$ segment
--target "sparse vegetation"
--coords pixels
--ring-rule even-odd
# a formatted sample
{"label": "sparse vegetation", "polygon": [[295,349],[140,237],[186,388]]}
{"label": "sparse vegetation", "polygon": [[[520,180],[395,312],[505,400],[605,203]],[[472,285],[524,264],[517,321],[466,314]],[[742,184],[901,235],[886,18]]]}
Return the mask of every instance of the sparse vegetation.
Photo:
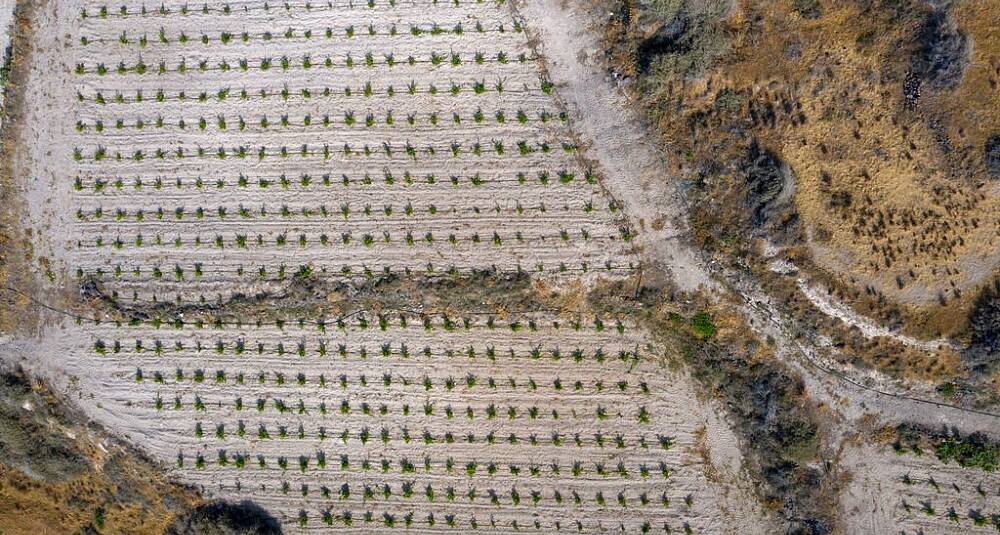
{"label": "sparse vegetation", "polygon": [[[1000,125],[991,97],[999,81],[994,68],[979,72],[968,65],[996,62],[1000,50],[982,21],[995,19],[995,6],[981,1],[958,4],[828,2],[796,0],[775,5],[737,3],[720,10],[714,2],[604,2],[610,12],[604,43],[608,70],[637,82],[628,86],[671,157],[671,172],[688,185],[691,226],[698,243],[738,270],[748,264],[763,281],[774,280],[752,235],[778,247],[801,272],[817,278],[863,314],[922,340],[948,336],[964,341],[970,333],[969,313],[981,288],[994,277],[997,226],[989,215],[997,211],[997,197],[978,188],[990,173],[994,140]],[[848,341],[839,336],[863,362],[879,365],[894,375],[902,368],[924,369],[923,356],[905,350],[889,360],[874,343]],[[972,371],[971,382],[990,378],[982,353],[974,351],[934,374],[948,380]],[[811,322],[808,306],[794,312]],[[825,332],[830,328],[822,322],[810,326]]]}
{"label": "sparse vegetation", "polygon": [[970,435],[963,435],[957,431],[951,431],[947,429],[933,430],[914,425],[903,424],[897,430],[898,437],[893,445],[895,451],[921,455],[926,451],[932,451],[939,461],[945,464],[953,462],[964,468],[977,468],[986,472],[995,472],[1000,465],[1000,445],[985,435],[978,434]]}

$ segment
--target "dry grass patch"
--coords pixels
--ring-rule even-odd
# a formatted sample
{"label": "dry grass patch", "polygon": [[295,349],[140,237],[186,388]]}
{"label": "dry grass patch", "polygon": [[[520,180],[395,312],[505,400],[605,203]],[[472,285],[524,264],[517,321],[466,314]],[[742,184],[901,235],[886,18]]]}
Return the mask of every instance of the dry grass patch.
{"label": "dry grass patch", "polygon": [[612,2],[605,42],[611,70],[634,79],[634,95],[647,110],[673,155],[674,169],[693,185],[692,228],[698,241],[721,256],[753,257],[757,252],[747,234],[782,244],[798,265],[833,288],[838,296],[861,313],[918,338],[952,337],[967,340],[969,313],[980,289],[991,279],[1000,258],[997,186],[989,171],[987,148],[1000,126],[998,91],[1000,52],[993,30],[1000,15],[990,2],[968,2],[935,10],[922,3],[791,1],[759,3],[739,2],[727,9],[713,3]]}
{"label": "dry grass patch", "polygon": [[4,373],[0,377],[0,527],[0,531],[9,535],[40,533],[72,533],[95,529],[101,533],[161,534],[176,517],[201,502],[197,493],[168,481],[156,463],[125,446],[110,440],[102,431],[87,427],[80,415],[68,410],[44,385],[34,383],[22,373]]}

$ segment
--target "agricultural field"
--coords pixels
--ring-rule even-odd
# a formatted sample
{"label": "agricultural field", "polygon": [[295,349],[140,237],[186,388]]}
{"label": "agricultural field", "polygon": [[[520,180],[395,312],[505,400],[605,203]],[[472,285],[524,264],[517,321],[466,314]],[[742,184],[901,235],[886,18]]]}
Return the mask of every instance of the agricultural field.
{"label": "agricultural field", "polygon": [[[286,297],[293,288],[487,276],[529,277],[540,287],[585,290],[600,281],[624,280],[639,269],[632,229],[585,159],[519,18],[502,2],[480,0],[250,1],[223,2],[60,2],[48,20],[66,35],[63,79],[51,84],[72,106],[51,128],[66,150],[34,165],[52,170],[54,198],[33,215],[47,218],[49,280],[76,288],[81,295],[43,346],[75,397],[93,418],[131,440],[176,476],[212,497],[254,501],[279,520],[287,531],[344,529],[367,533],[395,528],[423,531],[716,533],[722,529],[719,492],[707,480],[709,456],[701,442],[708,414],[681,373],[666,369],[661,352],[632,318],[590,310],[355,307],[349,314],[298,308]],[[240,314],[247,302],[257,303],[256,313]]]}
{"label": "agricultural field", "polygon": [[104,419],[170,464],[187,480],[218,496],[254,499],[289,524],[318,529],[333,526],[364,531],[395,527],[460,530],[593,532],[608,529],[712,533],[720,520],[704,513],[717,502],[714,490],[708,487],[693,435],[698,412],[683,398],[692,395],[648,353],[641,335],[630,325],[602,328],[553,317],[523,317],[516,323],[482,315],[465,320],[401,315],[382,318],[359,316],[321,330],[316,323],[171,327],[106,323],[85,328],[76,336],[90,339],[90,355],[80,355],[67,370],[84,379],[85,391],[98,392]]}
{"label": "agricultural field", "polygon": [[[1000,525],[995,398],[996,373],[995,292],[975,296],[996,255],[978,256],[979,269],[952,269],[996,238],[990,189],[922,172],[940,157],[923,149],[934,125],[907,128],[912,115],[879,115],[915,147],[886,146],[887,155],[910,163],[870,165],[871,199],[841,183],[869,151],[838,134],[855,105],[826,100],[870,93],[819,69],[822,42],[761,67],[759,35],[836,13],[801,36],[843,26],[854,11],[820,1],[777,1],[772,9],[727,1],[566,3],[548,0],[20,0],[15,2],[0,140],[0,372],[17,379],[0,428],[0,478],[16,505],[0,508],[0,533],[18,513],[39,533],[59,509],[66,530],[90,533],[190,533],[253,516],[259,533],[282,532],[801,534],[995,532]],[[930,32],[963,54],[993,54],[971,3],[930,12]],[[924,307],[946,286],[952,328],[918,332],[917,309],[895,310],[880,286],[890,281]],[[52,444],[69,444],[89,426],[82,456],[52,459],[61,478],[41,482],[22,458],[46,457],[26,436],[47,425]],[[184,495],[184,500],[116,499],[143,478]],[[848,286],[819,244],[864,260]],[[961,144],[968,177],[978,171],[986,122]],[[915,114],[951,91],[927,71],[926,92],[910,99]],[[63,428],[33,409],[44,396],[47,407],[69,407]],[[852,48],[839,53],[859,72],[876,60]],[[888,35],[899,42],[916,37],[916,14]],[[948,216],[911,222],[928,199]],[[889,189],[920,182],[913,194],[884,202]],[[889,361],[916,383],[919,389],[887,376]],[[84,473],[94,496],[73,502]],[[959,440],[962,466],[940,452]],[[803,57],[815,64],[770,77]],[[110,445],[130,458],[106,464]],[[849,125],[857,141],[873,130]]]}
{"label": "agricultural field", "polygon": [[76,88],[73,267],[77,276],[97,281],[115,298],[142,301],[196,301],[266,288],[298,272],[335,276],[462,272],[477,269],[542,273],[627,273],[636,267],[626,254],[631,236],[627,224],[616,224],[616,206],[600,194],[594,174],[575,157],[578,150],[519,24],[504,8],[483,2],[289,3],[246,2],[216,5],[85,4],[79,12],[73,83]]}
{"label": "agricultural field", "polygon": [[946,464],[937,459],[932,451],[920,454],[896,453],[889,447],[862,446],[848,449],[844,459],[853,466],[854,478],[844,492],[842,505],[850,532],[915,534],[924,533],[996,533],[1000,526],[1000,480],[995,472],[987,472],[974,468],[964,468],[953,462]]}

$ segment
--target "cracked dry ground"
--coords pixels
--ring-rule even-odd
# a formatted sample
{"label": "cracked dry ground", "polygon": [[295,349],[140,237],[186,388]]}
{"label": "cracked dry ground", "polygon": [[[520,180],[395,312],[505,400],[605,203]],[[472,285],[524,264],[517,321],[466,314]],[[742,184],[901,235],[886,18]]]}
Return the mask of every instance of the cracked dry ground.
{"label": "cracked dry ground", "polygon": [[[684,378],[664,368],[654,345],[630,320],[574,306],[544,308],[445,299],[423,306],[420,281],[510,276],[550,295],[582,295],[603,280],[628,278],[638,266],[627,224],[577,154],[569,124],[519,23],[504,4],[471,0],[182,3],[69,1],[47,4],[42,22],[52,44],[32,61],[61,66],[36,87],[54,101],[71,103],[65,113],[47,114],[39,134],[67,149],[35,158],[39,189],[57,192],[32,215],[45,222],[54,280],[85,289],[83,319],[62,321],[45,348],[93,418],[128,438],[211,496],[254,500],[272,512],[290,531],[341,528],[366,533],[403,527],[419,531],[660,531],[711,533],[722,530],[717,491],[708,484],[697,444],[707,413]],[[352,306],[353,287],[397,280],[412,306]],[[340,288],[306,307],[291,289],[330,287]]]}

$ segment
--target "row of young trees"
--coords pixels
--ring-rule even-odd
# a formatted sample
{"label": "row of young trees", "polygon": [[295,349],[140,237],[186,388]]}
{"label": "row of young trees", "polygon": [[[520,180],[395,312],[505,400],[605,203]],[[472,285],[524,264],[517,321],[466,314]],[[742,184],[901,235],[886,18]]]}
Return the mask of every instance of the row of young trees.
{"label": "row of young trees", "polygon": [[[302,440],[337,441],[345,445],[356,441],[363,446],[371,443],[415,445],[450,444],[507,445],[531,447],[544,446],[586,449],[595,447],[612,451],[627,449],[635,447],[649,449],[658,447],[665,450],[672,446],[672,439],[660,435],[648,437],[644,434],[626,435],[622,433],[608,434],[598,431],[591,433],[562,433],[554,431],[547,435],[526,431],[519,434],[514,432],[502,433],[492,430],[479,430],[479,434],[467,431],[432,431],[426,428],[421,431],[411,430],[403,425],[396,433],[384,427],[376,433],[369,426],[354,430],[346,428],[339,432],[320,425],[315,431],[306,432],[302,426],[290,437],[281,437]],[[246,437],[247,440],[271,439],[268,429],[258,429],[258,436]],[[260,437],[261,431],[268,436]]]}
{"label": "row of young trees", "polygon": [[[213,353],[220,356],[230,353],[235,356],[264,355],[283,356],[287,355],[352,358],[368,359],[378,356],[385,358],[393,357],[402,359],[444,357],[451,359],[462,358],[473,360],[480,358],[494,362],[500,359],[539,361],[545,360],[584,363],[588,361],[599,363],[619,361],[624,364],[631,364],[639,359],[638,352],[620,348],[614,356],[600,347],[590,352],[578,348],[565,352],[555,344],[547,348],[540,344],[525,348],[497,349],[493,344],[431,347],[411,349],[404,341],[395,346],[390,342],[381,343],[376,350],[369,351],[367,346],[320,340],[314,344],[301,340],[296,341],[288,340],[288,347],[282,342],[248,342],[241,337],[234,340],[216,339],[214,343],[197,339],[186,342],[177,339],[171,346],[159,339],[151,340],[134,339],[134,343],[117,339],[109,344],[98,338],[94,343],[95,351],[100,354],[137,354],[149,352],[159,355],[171,353]],[[372,328],[367,322],[351,325],[345,324],[340,330],[364,331]],[[180,328],[174,321],[168,322],[164,321],[158,326]],[[618,320],[616,327],[619,334],[624,334],[626,326]],[[497,383],[491,376],[488,386],[495,388]],[[428,323],[423,327],[428,331],[433,331],[435,327]],[[388,324],[381,330],[389,331],[392,326]],[[476,375],[470,375],[466,379],[476,380]],[[512,332],[523,329],[512,326]],[[127,329],[138,325],[122,326]],[[252,327],[244,323],[243,328]],[[147,325],[155,325],[151,320]]]}
{"label": "row of young trees", "polygon": [[[556,489],[549,488],[519,491],[515,485],[505,492],[488,487],[485,491],[470,487],[469,493],[460,494],[451,486],[435,488],[433,483],[419,485],[414,480],[391,485],[387,483],[377,484],[354,482],[344,482],[334,490],[324,485],[320,487],[317,493],[325,498],[346,501],[351,499],[352,495],[363,498],[364,502],[372,502],[400,497],[406,499],[416,499],[425,498],[427,502],[444,501],[453,502],[462,497],[473,503],[480,499],[492,505],[585,507],[595,505],[602,508],[618,506],[623,509],[653,507],[668,508],[671,504],[666,490],[651,495],[649,491],[631,492],[626,488],[606,495],[604,490],[588,491],[580,487]],[[228,467],[243,468],[256,464],[262,458],[248,459],[242,454],[231,455],[223,451],[215,464]],[[205,469],[212,463],[199,453],[194,462],[196,468]],[[278,466],[285,470],[293,469],[288,458],[278,457]],[[693,497],[689,494],[685,499],[691,498],[693,503]],[[306,497],[310,489],[306,487]]]}
{"label": "row of young trees", "polygon": [[167,6],[166,2],[158,5],[152,1],[149,6],[144,2],[138,6],[123,4],[116,6],[105,4],[89,10],[85,7],[80,10],[80,19],[96,18],[100,19],[134,17],[159,17],[201,15],[245,15],[255,12],[276,13],[340,11],[366,8],[370,9],[383,8],[410,7],[417,5],[421,7],[463,7],[481,4],[503,4],[505,0],[424,0],[417,4],[395,0],[266,0],[257,2],[225,2],[219,3],[197,2],[185,3],[178,6]]}
{"label": "row of young trees", "polygon": [[[476,531],[480,529],[491,531],[503,530],[515,532],[528,531],[532,532],[551,531],[560,532],[564,531],[581,533],[593,531],[602,533],[612,531],[620,533],[638,532],[644,534],[655,532],[669,534],[673,533],[694,534],[694,530],[688,521],[674,521],[680,525],[672,528],[670,522],[656,522],[634,517],[632,522],[595,519],[590,515],[583,519],[570,519],[543,520],[534,514],[531,520],[508,519],[498,520],[491,513],[485,521],[478,520],[474,514],[460,520],[455,513],[438,513],[437,517],[433,512],[418,515],[413,510],[403,513],[397,508],[379,513],[370,509],[359,511],[345,510],[335,513],[329,508],[320,511],[319,515],[323,524],[330,526],[360,527],[364,526],[372,529],[393,528],[409,529],[419,526]],[[300,510],[296,518],[299,526],[306,529],[310,524],[310,514],[304,510]]]}
{"label": "row of young trees", "polygon": [[[339,177],[326,173],[315,175],[301,172],[296,179],[283,173],[275,177],[263,177],[253,178],[241,173],[231,179],[221,178],[207,180],[200,176],[187,177],[174,174],[167,180],[160,176],[127,179],[121,176],[111,179],[97,177],[84,179],[80,174],[75,177],[73,187],[77,191],[92,191],[96,193],[120,194],[127,188],[138,191],[148,188],[157,191],[171,188],[175,190],[194,189],[199,190],[256,187],[260,189],[277,188],[306,190],[311,187],[355,187],[376,186],[380,189],[389,186],[407,187],[416,185],[425,186],[445,186],[449,187],[470,186],[474,188],[496,188],[507,189],[511,186],[587,183],[593,185],[598,181],[592,171],[586,169],[583,173],[573,169],[543,169],[532,172],[524,171],[501,171],[492,177],[477,173],[467,175],[451,174],[439,177],[436,173],[416,174],[405,168],[401,173],[395,173],[388,167],[382,167],[381,172],[354,174],[342,173]],[[613,199],[607,203],[608,212],[619,213],[620,207]],[[582,174],[582,181],[575,181]],[[511,178],[503,178],[509,172]]]}
{"label": "row of young trees", "polygon": [[73,159],[78,162],[101,162],[105,160],[141,162],[147,159],[166,160],[205,159],[215,158],[222,160],[229,158],[263,160],[267,158],[322,158],[325,162],[335,157],[356,158],[360,157],[393,159],[402,157],[414,161],[456,158],[463,156],[486,157],[501,157],[515,155],[527,157],[537,153],[550,154],[558,147],[566,153],[576,153],[578,146],[569,142],[560,142],[557,146],[547,141],[518,140],[509,146],[501,140],[493,140],[487,143],[477,142],[464,143],[456,140],[442,145],[429,144],[419,148],[408,141],[396,143],[386,141],[379,144],[369,144],[353,145],[346,142],[340,147],[326,143],[321,145],[305,143],[291,147],[286,145],[253,147],[246,145],[212,148],[203,146],[166,148],[160,147],[121,152],[121,148],[111,151],[107,148],[99,145],[90,150],[73,148]]}
{"label": "row of young trees", "polygon": [[[127,208],[106,209],[101,205],[88,210],[77,208],[77,220],[94,222],[111,219],[117,222],[180,221],[185,219],[227,221],[263,220],[273,217],[288,219],[334,218],[346,221],[354,220],[383,221],[394,216],[417,217],[424,218],[436,216],[450,219],[458,217],[464,220],[475,220],[482,216],[505,215],[515,220],[526,214],[529,220],[537,214],[549,213],[549,208],[542,202],[535,206],[524,207],[518,200],[511,207],[502,207],[498,204],[484,209],[477,206],[447,206],[440,208],[434,203],[416,207],[409,200],[404,206],[396,206],[387,203],[375,208],[368,203],[359,208],[352,208],[350,203],[342,203],[337,211],[323,205],[290,207],[286,204],[269,208],[265,203],[258,208],[252,209],[241,204],[234,206],[195,207],[192,211],[183,206],[165,209],[161,205],[155,209],[136,208],[131,211]],[[593,201],[584,201],[581,206],[573,207],[572,212],[593,213]],[[561,208],[561,212],[567,214],[572,210],[567,203]]]}
{"label": "row of young trees", "polygon": [[[579,241],[586,242],[614,242],[619,237],[614,234],[606,236],[593,236],[588,229],[581,229],[578,238],[563,228],[557,233],[549,235],[524,236],[521,231],[515,231],[506,237],[495,231],[489,237],[474,233],[461,236],[448,232],[447,237],[435,236],[432,231],[426,231],[422,236],[407,230],[402,236],[385,231],[380,234],[364,233],[359,237],[345,231],[336,239],[325,233],[292,235],[281,233],[267,238],[260,234],[253,236],[235,234],[230,237],[220,234],[204,239],[199,235],[182,237],[178,234],[171,240],[158,233],[150,238],[138,232],[133,237],[123,236],[120,231],[112,238],[107,240],[99,235],[91,241],[77,240],[77,248],[106,247],[117,249],[133,248],[184,247],[224,249],[228,248],[247,249],[252,248],[271,249],[275,246],[280,247],[295,245],[302,247],[312,245],[331,246],[339,244],[347,246],[360,244],[367,248],[404,244],[409,247],[420,245],[433,246],[445,243],[455,246],[462,244],[502,246],[522,246],[530,243],[554,247],[559,243],[568,244]],[[162,271],[158,277],[154,268],[154,277],[162,278]]]}
{"label": "row of young trees", "polygon": [[[142,265],[135,263],[127,267],[107,261],[98,266],[85,268],[78,267],[75,274],[79,280],[120,280],[126,277],[143,279],[148,285],[166,279],[165,274],[171,273],[176,281],[184,281],[189,275],[197,279],[210,277],[220,281],[239,282],[232,279],[251,279],[255,282],[284,282],[303,273],[321,273],[328,278],[363,279],[373,280],[377,278],[399,276],[433,276],[437,275],[458,276],[462,274],[485,269],[495,273],[512,274],[593,273],[598,272],[613,275],[632,274],[639,269],[637,263],[631,260],[616,262],[609,259],[601,263],[591,263],[584,261],[572,266],[566,262],[552,263],[536,262],[530,266],[518,264],[508,267],[502,267],[495,264],[488,266],[477,264],[458,265],[432,263],[408,265],[370,265],[363,263],[339,263],[339,268],[301,264],[297,269],[284,264],[259,264],[248,266],[241,264],[231,267],[206,266],[200,262],[184,265],[177,263],[171,268],[160,265]],[[146,278],[147,274],[153,275],[155,280],[151,281]]]}
{"label": "row of young trees", "polygon": [[[249,410],[252,405],[259,414],[271,410],[283,414],[311,414],[348,416],[352,414],[373,417],[390,417],[396,415],[407,417],[430,417],[447,419],[486,420],[585,420],[590,421],[595,418],[599,421],[615,420],[624,421],[633,420],[642,424],[649,424],[652,415],[645,405],[623,411],[617,411],[599,403],[590,407],[581,406],[560,412],[557,408],[548,409],[534,405],[498,405],[493,402],[478,406],[466,405],[464,411],[460,406],[457,410],[451,403],[440,403],[425,402],[421,405],[406,403],[391,406],[385,403],[354,402],[353,406],[349,399],[343,398],[339,401],[308,403],[302,398],[298,398],[297,403],[276,397],[271,398],[259,397],[245,403],[241,396],[235,399],[232,406],[237,411]],[[158,394],[154,401],[154,407],[158,410],[164,410],[169,404]],[[181,395],[174,396],[173,410],[181,410],[186,406]],[[196,396],[197,400],[191,407],[204,407],[204,402],[200,396]],[[610,403],[614,402],[615,394],[609,390],[610,398],[602,398]],[[138,382],[143,382],[141,370],[136,376]],[[222,401],[217,401],[212,405],[222,409]],[[579,390],[558,390],[555,392],[583,392]],[[413,389],[417,394],[422,390]],[[404,392],[400,389],[391,392]]]}
{"label": "row of young trees", "polygon": [[[381,376],[361,374],[355,377],[347,374],[319,374],[311,376],[304,372],[289,373],[270,371],[260,371],[255,373],[240,371],[227,372],[221,369],[209,374],[202,368],[185,371],[182,367],[170,372],[137,368],[135,374],[136,382],[148,380],[158,384],[178,384],[187,381],[197,384],[206,383],[224,384],[231,381],[236,385],[250,384],[283,386],[288,385],[329,387],[338,386],[345,390],[351,385],[366,387],[376,387],[380,384],[385,387],[395,386],[400,387],[421,386],[428,391],[441,386],[448,390],[470,391],[478,387],[494,390],[517,391],[522,388],[531,391],[544,390],[551,385],[554,392],[577,392],[623,394],[637,391],[645,396],[651,394],[649,384],[642,380],[631,384],[627,379],[611,380],[596,379],[592,381],[574,380],[564,380],[558,377],[551,380],[537,381],[531,377],[519,379],[509,376],[505,378],[479,375],[469,372],[463,377],[431,378],[425,375],[419,377],[398,373],[384,372]],[[623,364],[630,364],[634,358],[623,352],[619,360]],[[374,410],[365,402],[361,402],[358,409],[367,414]],[[403,404],[401,409],[405,416],[409,414],[409,404]],[[341,409],[351,410],[349,402],[341,402]],[[385,343],[383,357],[388,358],[390,353]],[[340,345],[344,358],[349,354],[345,346]],[[326,414],[325,402],[318,407],[321,413]],[[456,353],[452,352],[447,358],[456,358]],[[424,404],[425,410],[432,405],[428,402]],[[512,349],[509,358],[516,358]],[[383,404],[378,412],[387,410]],[[581,354],[578,362],[584,362]],[[358,354],[359,359],[368,357]],[[532,359],[542,360],[540,356]]]}
{"label": "row of young trees", "polygon": [[92,102],[102,106],[112,104],[128,105],[155,102],[173,102],[206,104],[224,102],[231,98],[242,101],[265,100],[276,97],[285,102],[293,98],[309,101],[314,98],[336,99],[358,97],[386,97],[426,95],[445,97],[459,97],[466,101],[472,95],[513,93],[532,94],[538,90],[547,95],[552,93],[555,85],[543,79],[537,87],[524,83],[521,88],[510,88],[504,78],[499,78],[494,82],[487,82],[485,78],[461,82],[450,80],[439,85],[433,81],[422,87],[414,80],[404,81],[397,85],[389,84],[377,87],[369,80],[358,86],[347,85],[341,88],[321,87],[300,87],[293,89],[286,83],[279,89],[266,88],[252,89],[243,88],[234,93],[230,87],[209,91],[169,91],[162,89],[150,90],[136,89],[127,96],[128,91],[116,90],[107,98],[101,90],[88,94],[78,91],[76,97],[78,102]]}
{"label": "row of young trees", "polygon": [[[296,464],[302,473],[313,467],[323,470],[327,469],[356,474],[368,472],[410,474],[417,473],[443,475],[453,475],[464,474],[468,477],[512,476],[517,477],[525,476],[541,479],[589,479],[595,476],[603,478],[632,479],[638,477],[644,480],[656,478],[666,480],[671,477],[672,471],[665,461],[632,463],[627,464],[623,461],[612,462],[584,462],[579,460],[568,463],[557,460],[547,463],[530,462],[524,463],[481,459],[457,460],[451,455],[444,459],[424,455],[421,460],[412,460],[405,455],[393,461],[383,456],[375,460],[370,456],[355,456],[353,461],[348,453],[335,455],[328,459],[326,452],[319,450],[313,454],[299,456]],[[265,458],[264,467],[289,463],[276,463]],[[227,461],[231,454],[226,453]],[[256,465],[262,466],[258,459]]]}
{"label": "row of young trees", "polygon": [[[328,406],[325,400],[311,405],[299,397],[297,404],[279,398],[272,398],[269,404],[267,398],[257,397],[252,404],[260,414],[270,410],[282,414],[298,414],[339,415],[345,417],[353,414],[375,418],[392,418],[397,416],[419,418],[442,418],[449,421],[455,419],[472,421],[478,418],[483,420],[518,421],[567,421],[571,420],[602,421],[614,420],[621,421],[635,421],[642,424],[649,424],[652,414],[644,405],[621,412],[599,403],[591,407],[579,407],[566,410],[540,408],[536,405],[498,405],[494,403],[474,408],[471,404],[457,410],[449,403],[442,403],[443,408],[430,402],[424,402],[422,407],[416,408],[407,403],[391,407],[383,403],[374,406],[366,402],[352,404],[348,398],[341,399],[338,405],[334,400]],[[159,394],[154,401],[154,406],[158,411],[169,407]],[[181,396],[175,396],[173,406],[174,410],[182,410],[185,404]],[[240,411],[249,409],[240,396],[232,406]],[[196,437],[201,436],[200,431],[196,431]],[[197,423],[196,430],[202,427]]]}
{"label": "row of young trees", "polygon": [[[287,56],[233,59],[222,59],[211,64],[209,59],[193,60],[189,66],[187,58],[183,57],[177,62],[160,61],[155,64],[147,64],[141,57],[133,62],[120,61],[110,65],[103,62],[78,62],[73,70],[76,75],[94,74],[104,76],[112,74],[161,75],[172,73],[181,74],[199,72],[224,72],[237,71],[246,73],[252,71],[268,72],[272,69],[309,71],[314,68],[331,69],[335,68],[418,67],[423,70],[431,67],[474,65],[481,66],[489,64],[506,65],[512,62],[525,63],[537,61],[538,58],[522,53],[513,54],[503,51],[488,55],[479,51],[466,52],[463,60],[463,52],[431,52],[425,56],[419,57],[412,55],[397,57],[393,52],[383,53],[378,56],[369,51],[356,57],[349,53],[341,57],[327,56],[321,59],[315,59],[308,54],[294,59]],[[500,94],[504,91],[505,86],[502,77],[493,88]],[[418,92],[415,87],[411,94]]]}
{"label": "row of young trees", "polygon": [[[454,317],[448,314],[422,313],[400,311],[396,312],[370,313],[356,312],[346,316],[322,318],[281,318],[238,321],[220,316],[209,317],[205,316],[188,319],[178,316],[131,317],[127,320],[118,319],[106,320],[98,316],[92,321],[95,326],[110,325],[118,329],[147,326],[157,329],[169,327],[180,330],[186,328],[199,330],[210,329],[220,330],[228,327],[245,328],[277,328],[280,332],[287,329],[310,330],[315,329],[321,333],[336,330],[343,332],[373,330],[386,331],[393,328],[406,329],[423,329],[428,332],[440,329],[446,332],[456,332],[485,329],[490,331],[508,329],[512,332],[529,332],[588,331],[603,332],[613,327],[619,334],[624,334],[627,324],[619,318],[578,315],[569,319],[550,319],[539,313],[510,314],[502,320],[493,312],[466,311],[461,317]],[[555,347],[546,353],[541,350],[532,352],[532,357],[550,353],[554,359],[565,355]],[[203,351],[212,346],[221,353],[218,342],[204,346],[197,340],[195,348]],[[601,347],[592,352],[598,359],[608,356]],[[141,338],[135,338],[137,350],[141,352],[145,346]],[[154,341],[153,346],[164,350],[162,341]],[[583,354],[583,350],[575,348],[572,355]],[[308,277],[300,269],[295,277]],[[103,341],[98,340],[94,346],[106,347]],[[473,351],[472,345],[459,351]],[[626,351],[618,356],[631,354]],[[563,311],[568,316],[571,311]],[[244,343],[243,350],[248,349]]]}
{"label": "row of young trees", "polygon": [[[257,397],[252,404],[260,414],[270,409],[278,413],[299,414],[339,415],[345,417],[352,414],[380,418],[398,416],[420,418],[443,418],[450,421],[455,419],[472,421],[477,419],[509,421],[526,420],[537,421],[580,420],[592,421],[595,417],[599,421],[615,420],[628,421],[633,419],[639,423],[648,424],[651,418],[651,413],[644,404],[625,412],[609,410],[607,406],[598,404],[585,410],[583,406],[560,412],[557,408],[548,409],[534,405],[498,405],[494,402],[481,406],[466,405],[464,410],[445,402],[439,406],[430,402],[424,402],[421,408],[405,403],[391,407],[386,403],[372,404],[366,401],[353,403],[345,397],[338,404],[333,400],[329,406],[325,401],[308,404],[301,397],[296,404],[281,398],[272,398],[269,404],[267,398]],[[158,394],[154,401],[154,407],[158,410],[164,410],[169,404]],[[233,404],[233,408],[240,411],[249,409],[240,396]],[[174,410],[181,410],[185,405],[181,396],[175,396],[173,406]],[[201,437],[200,422],[196,427],[196,436]],[[239,427],[243,430],[243,424],[240,420]],[[217,427],[222,430],[222,423]],[[136,377],[141,377],[141,371]]]}
{"label": "row of young trees", "polygon": [[969,520],[974,526],[981,527],[993,526],[1000,533],[1000,513],[985,513],[980,509],[969,509],[967,513],[960,514],[954,507],[949,507],[944,511],[939,511],[931,500],[921,500],[916,503],[912,503],[905,499],[900,500],[900,507],[909,515],[913,515],[919,512],[929,517],[946,519],[956,525],[955,528],[959,530],[958,525],[962,523],[963,519]]}
{"label": "row of young trees", "polygon": [[[300,471],[305,473],[312,465],[321,470],[339,468],[343,472],[377,471],[386,474],[396,472],[406,474],[421,471],[425,473],[442,472],[449,474],[464,472],[467,477],[501,475],[505,464],[509,475],[515,476],[542,477],[543,468],[548,470],[551,477],[568,477],[589,479],[594,475],[604,478],[632,479],[637,476],[644,480],[656,476],[669,480],[672,473],[665,462],[649,463],[644,462],[629,468],[624,461],[594,462],[593,468],[586,467],[582,461],[575,461],[571,465],[562,465],[557,462],[541,465],[535,462],[525,465],[510,461],[485,461],[481,459],[471,459],[463,464],[450,457],[443,461],[424,455],[422,464],[403,456],[395,468],[390,460],[384,457],[374,462],[369,456],[355,461],[352,469],[348,455],[340,454],[338,462],[329,462],[324,451],[320,450],[313,453],[299,455],[297,464]],[[341,434],[327,435],[323,438],[340,440],[345,444],[354,439],[367,443],[377,441],[388,444],[392,441],[389,431],[384,428],[378,437],[367,427],[356,433],[346,429]],[[284,469],[288,468],[287,456],[275,455],[270,459],[262,453],[255,456],[259,467],[264,469],[277,459],[277,465]],[[578,447],[595,446],[606,447],[589,438],[581,438],[577,433],[572,440],[579,440]],[[419,442],[434,444],[438,436],[425,429]],[[268,440],[272,438],[264,427],[257,432],[266,435],[263,439]],[[405,436],[410,441],[415,440],[404,427]],[[219,450],[228,461],[227,450]],[[518,440],[510,438],[509,443],[520,444]],[[183,454],[178,454],[179,459],[183,459]],[[447,432],[444,436],[454,436]],[[654,447],[646,443],[647,448]]]}
{"label": "row of young trees", "polygon": [[544,109],[535,114],[536,119],[530,118],[528,113],[521,109],[511,113],[511,119],[503,109],[487,115],[480,107],[463,118],[459,112],[453,112],[450,117],[435,110],[426,114],[415,112],[407,113],[400,119],[390,110],[378,116],[368,111],[365,115],[351,110],[345,111],[342,119],[331,118],[328,113],[314,118],[310,113],[293,119],[287,114],[280,115],[278,119],[273,120],[264,115],[248,120],[241,115],[231,116],[221,114],[208,118],[201,116],[189,119],[167,120],[161,115],[144,119],[140,117],[128,122],[123,118],[116,118],[106,126],[102,118],[91,121],[76,121],[77,132],[93,131],[99,134],[110,128],[116,130],[144,130],[148,128],[162,129],[167,128],[207,130],[211,128],[220,131],[232,129],[243,131],[260,131],[278,127],[300,129],[309,127],[322,128],[337,128],[341,126],[373,128],[377,126],[426,126],[447,127],[452,124],[457,125],[466,122],[481,124],[493,121],[500,125],[516,122],[524,126],[531,122],[548,123],[557,118],[562,122],[569,122],[566,112],[559,112],[557,116]]}
{"label": "row of young trees", "polygon": [[[116,43],[123,45],[137,45],[141,48],[145,48],[151,44],[196,44],[209,45],[215,43],[226,45],[241,43],[245,44],[257,41],[269,42],[282,39],[287,40],[303,40],[365,37],[450,36],[461,36],[467,33],[466,25],[460,22],[453,25],[437,23],[407,24],[403,30],[398,23],[391,22],[384,24],[350,24],[338,27],[306,28],[289,26],[284,31],[274,32],[222,31],[207,33],[203,32],[189,35],[183,30],[168,31],[162,26],[151,39],[149,33],[131,33],[127,30],[123,30],[115,37],[102,37],[90,38],[85,35],[80,37],[79,42],[81,46]],[[523,27],[515,20],[510,29],[502,22],[488,22],[484,25],[480,19],[471,25],[471,31],[477,34],[523,32]]]}

